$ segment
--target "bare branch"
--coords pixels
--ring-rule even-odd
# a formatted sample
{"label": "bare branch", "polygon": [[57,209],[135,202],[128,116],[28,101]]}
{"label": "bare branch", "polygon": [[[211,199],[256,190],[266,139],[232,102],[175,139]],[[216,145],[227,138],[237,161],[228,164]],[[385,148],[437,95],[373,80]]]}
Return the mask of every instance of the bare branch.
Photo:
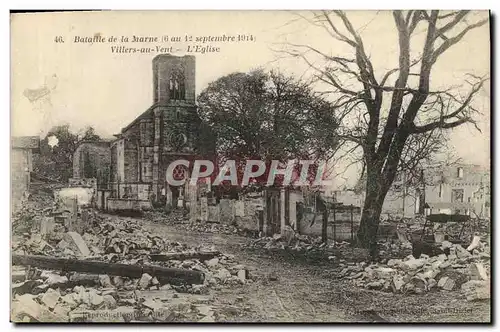
{"label": "bare branch", "polygon": [[333,61],[339,64],[345,68],[349,68],[348,67],[346,63],[355,63],[355,59],[349,59],[341,57],[335,56],[329,56],[315,48],[308,45],[289,43],[286,44],[288,45],[300,48],[305,48],[314,52],[324,57],[326,60]]}
{"label": "bare branch", "polygon": [[469,11],[465,10],[457,12],[453,20],[446,24],[442,27],[437,30],[437,34],[440,35],[442,35],[454,27],[458,24],[468,15]]}
{"label": "bare branch", "polygon": [[336,27],[331,20],[327,11],[323,11],[324,16],[326,21],[328,22],[329,26],[338,37],[336,37],[337,39],[346,43],[355,48],[357,47],[357,44],[352,40],[347,37],[341,33],[340,32]]}
{"label": "bare branch", "polygon": [[[380,83],[380,86],[384,86],[389,77],[400,70],[400,67],[389,70],[386,74],[385,74]],[[413,67],[421,61],[422,59],[420,56],[419,58],[413,61],[409,66],[409,68]]]}
{"label": "bare branch", "polygon": [[442,45],[437,48],[432,55],[431,62],[432,64],[436,62],[439,56],[452,46],[456,44],[461,41],[464,36],[470,31],[474,29],[482,26],[487,23],[490,19],[485,19],[473,24],[468,26],[461,32],[455,36],[448,39],[443,42]]}
{"label": "bare branch", "polygon": [[420,21],[422,21],[422,13],[426,11],[424,11],[418,10],[414,12],[412,19],[408,27],[408,31],[410,35],[413,34],[414,31]]}
{"label": "bare branch", "polygon": [[[418,126],[413,125],[411,129],[411,133],[419,134],[420,133],[424,133],[438,128],[445,129],[453,128],[465,123],[474,123],[472,117],[466,113],[466,109],[476,110],[470,106],[470,104],[474,97],[479,91],[488,79],[489,78],[482,78],[479,82],[475,84],[467,96],[464,101],[459,101],[456,97],[450,94],[444,94],[444,96],[448,96],[448,104],[445,109],[449,109],[451,102],[456,102],[461,104],[451,113],[442,112],[445,107],[442,95],[437,97],[436,102],[439,102],[441,106],[441,110],[439,119],[430,123],[424,125]],[[445,121],[456,117],[456,120],[449,122]]]}
{"label": "bare branch", "polygon": [[456,121],[449,123],[444,122],[444,120],[439,121],[435,122],[422,126],[416,127],[412,129],[412,133],[418,134],[420,133],[424,133],[438,128],[447,129],[456,127],[465,123],[469,122],[471,120],[468,118],[463,118]]}

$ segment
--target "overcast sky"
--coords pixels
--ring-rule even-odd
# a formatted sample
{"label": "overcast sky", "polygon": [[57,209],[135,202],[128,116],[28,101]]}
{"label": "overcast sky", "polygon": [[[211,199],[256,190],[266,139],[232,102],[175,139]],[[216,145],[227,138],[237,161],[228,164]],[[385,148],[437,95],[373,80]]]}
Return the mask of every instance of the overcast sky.
{"label": "overcast sky", "polygon": [[[152,104],[152,58],[157,54],[112,54],[108,43],[91,45],[71,43],[75,36],[90,37],[99,32],[105,39],[111,36],[181,36],[236,35],[241,34],[252,35],[257,41],[234,43],[208,43],[221,49],[220,53],[197,54],[196,89],[198,94],[212,81],[223,75],[236,71],[248,71],[257,67],[276,68],[298,75],[308,74],[306,64],[296,59],[281,59],[273,49],[279,49],[284,42],[307,43],[332,54],[347,54],[345,46],[332,40],[324,31],[311,25],[292,12],[120,12],[40,14],[12,15],[12,135],[35,135],[55,124],[67,122],[76,130],[91,125],[102,135],[108,137],[116,133]],[[472,32],[458,45],[452,49],[436,64],[431,83],[435,88],[463,82],[465,72],[481,75],[489,73],[489,29],[487,25]],[[361,33],[376,70],[386,70],[394,67],[397,62],[397,42],[392,15],[388,12],[367,12],[359,11],[347,13]],[[480,122],[481,134],[470,125],[455,129],[451,135],[451,145],[466,162],[489,164],[489,89],[485,88],[475,103],[483,112]],[[50,93],[50,101],[42,98],[36,103],[31,103],[24,94],[26,89],[36,89],[43,86],[45,82],[55,87]],[[55,36],[62,36],[66,43],[54,43]],[[487,17],[487,12],[479,12],[472,17]],[[187,43],[176,43],[175,48],[185,48]],[[420,47],[418,37],[414,41],[416,50]],[[50,79],[55,73],[58,82]],[[305,16],[311,13],[300,13]]]}

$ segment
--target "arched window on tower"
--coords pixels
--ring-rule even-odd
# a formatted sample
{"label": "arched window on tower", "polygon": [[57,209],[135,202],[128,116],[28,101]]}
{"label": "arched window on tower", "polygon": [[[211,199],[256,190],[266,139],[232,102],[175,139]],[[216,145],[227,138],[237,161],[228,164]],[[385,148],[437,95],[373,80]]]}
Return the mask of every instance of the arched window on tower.
{"label": "arched window on tower", "polygon": [[169,95],[171,100],[184,100],[185,98],[185,80],[184,76],[181,71],[174,71],[171,76],[169,82]]}

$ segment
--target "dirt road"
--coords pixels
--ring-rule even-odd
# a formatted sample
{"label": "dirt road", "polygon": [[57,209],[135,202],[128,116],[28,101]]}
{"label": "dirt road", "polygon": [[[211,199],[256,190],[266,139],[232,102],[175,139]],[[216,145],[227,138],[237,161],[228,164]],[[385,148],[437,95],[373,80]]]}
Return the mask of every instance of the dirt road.
{"label": "dirt road", "polygon": [[[224,287],[214,292],[214,307],[224,314],[224,321],[251,322],[488,322],[490,318],[490,306],[488,302],[471,303],[461,298],[459,292],[437,292],[421,295],[385,293],[354,288],[344,282],[336,280],[332,273],[336,266],[307,264],[303,262],[288,260],[276,256],[272,256],[267,252],[251,251],[244,245],[250,242],[248,238],[235,235],[189,232],[182,230],[182,225],[174,226],[143,221],[144,227],[170,241],[177,241],[192,246],[213,246],[222,252],[234,255],[236,261],[246,266],[256,278],[254,282],[238,287]],[[276,276],[278,280],[269,280],[272,274]]]}
{"label": "dirt road", "polygon": [[[252,274],[257,277],[256,281],[243,287],[222,287],[220,291],[215,292],[214,305],[224,312],[228,321],[251,322],[337,322],[356,321],[354,317],[346,315],[343,311],[331,304],[327,303],[332,301],[325,296],[325,290],[330,288],[331,280],[325,279],[318,267],[297,266],[262,254],[254,253],[250,254],[241,246],[249,240],[240,236],[219,234],[197,233],[181,231],[176,227],[159,224],[145,224],[145,227],[166,239],[181,242],[191,246],[212,245],[222,252],[233,254],[236,261],[250,269]],[[268,276],[272,274],[277,275],[277,280],[271,281]]]}

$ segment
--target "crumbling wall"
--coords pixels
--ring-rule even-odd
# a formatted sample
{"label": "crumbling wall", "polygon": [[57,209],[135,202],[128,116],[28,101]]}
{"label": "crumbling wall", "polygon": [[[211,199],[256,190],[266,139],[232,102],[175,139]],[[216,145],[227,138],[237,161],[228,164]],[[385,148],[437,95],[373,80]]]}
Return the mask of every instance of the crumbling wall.
{"label": "crumbling wall", "polygon": [[54,190],[54,195],[55,201],[63,207],[70,209],[72,205],[72,201],[76,199],[78,206],[90,206],[93,204],[94,196],[94,189],[85,187],[72,187],[68,188],[63,188]]}
{"label": "crumbling wall", "polygon": [[121,182],[137,182],[140,180],[139,173],[139,157],[138,142],[140,138],[139,125],[140,124],[136,123],[127,130],[124,134],[125,139],[124,140],[124,180]]}
{"label": "crumbling wall", "polygon": [[242,199],[235,202],[235,222],[238,228],[245,230],[256,231],[260,231],[260,224],[261,212],[263,209],[263,198],[258,196],[256,197],[247,196]]}
{"label": "crumbling wall", "polygon": [[107,198],[107,207],[108,211],[137,211],[148,210],[152,209],[151,203],[149,200],[127,199]]}
{"label": "crumbling wall", "polygon": [[117,183],[125,181],[125,147],[124,138],[121,138],[114,143],[112,147],[113,157],[117,165],[113,164],[113,172],[112,176],[113,182],[117,182]]}
{"label": "crumbling wall", "polygon": [[148,200],[150,195],[151,185],[149,184],[131,183],[129,184],[125,183],[119,185],[119,198],[131,199]]}
{"label": "crumbling wall", "polygon": [[207,220],[209,221],[218,222],[219,220],[219,212],[220,212],[217,206],[208,206],[208,216]]}
{"label": "crumbling wall", "polygon": [[[407,194],[404,196],[402,192],[391,189],[387,195],[382,208],[382,217],[389,219],[399,219],[403,217],[414,217],[417,210],[418,199],[416,191],[412,188],[407,188]],[[348,190],[346,191],[335,191],[335,197],[336,201],[345,205],[351,205],[363,207],[364,203],[364,192],[360,193],[356,193],[353,191]]]}
{"label": "crumbling wall", "polygon": [[12,198],[12,202],[13,208],[15,211],[21,202],[24,195],[29,189],[30,175],[30,167],[31,151],[23,149],[13,149],[11,152],[11,178]]}
{"label": "crumbling wall", "polygon": [[289,218],[290,226],[295,230],[297,229],[298,225],[297,226],[297,221],[300,216],[298,216],[299,211],[298,210],[298,204],[300,204],[304,202],[304,198],[302,192],[298,191],[292,191],[290,192],[289,205]]}
{"label": "crumbling wall", "polygon": [[229,225],[234,223],[235,217],[235,200],[225,199],[221,199],[219,203],[219,222],[224,224],[228,224]]}
{"label": "crumbling wall", "polygon": [[407,188],[407,193],[405,196],[402,192],[396,191],[389,191],[384,202],[382,209],[382,215],[390,220],[394,220],[402,218],[410,218],[415,216],[418,207],[418,203],[417,192],[411,188]]}
{"label": "crumbling wall", "polygon": [[108,142],[83,142],[78,146],[73,155],[73,179],[95,178],[100,186],[106,186],[110,180],[111,166],[111,150]]}
{"label": "crumbling wall", "polygon": [[96,200],[96,205],[97,209],[103,210],[107,210],[107,200],[111,195],[111,190],[99,190],[97,191]]}
{"label": "crumbling wall", "polygon": [[227,225],[235,225],[240,229],[258,231],[260,226],[259,220],[263,206],[263,201],[262,197],[245,197],[239,200],[223,199],[216,205],[209,204],[209,199],[202,197],[194,203],[194,211],[192,208],[192,218],[203,222],[214,223],[219,223]]}
{"label": "crumbling wall", "polygon": [[[327,235],[329,239],[334,239],[337,241],[346,241],[351,239],[351,233],[355,236],[358,229],[361,218],[361,214],[359,210],[353,212],[353,220],[352,225],[350,219],[350,212],[336,212],[334,220],[333,213],[329,213]],[[314,214],[313,212],[305,212],[302,220],[299,224],[299,233],[302,235],[321,236],[322,232],[322,217],[321,213]],[[335,230],[333,225],[335,219]]]}
{"label": "crumbling wall", "polygon": [[209,199],[206,197],[200,197],[200,199],[196,201],[190,203],[190,211],[192,214],[191,219],[198,220],[203,222],[216,223],[220,222],[220,209],[219,205],[213,205],[209,204]]}
{"label": "crumbling wall", "polygon": [[[486,184],[478,182],[457,182],[445,183],[438,185],[426,187],[426,202],[430,205],[432,209],[429,213],[447,213],[452,214],[457,213],[461,214],[474,213],[481,217],[489,217],[489,213],[486,208],[487,203],[489,203],[489,199],[487,194],[488,190]],[[452,201],[452,190],[463,190],[463,197],[462,201]]]}

